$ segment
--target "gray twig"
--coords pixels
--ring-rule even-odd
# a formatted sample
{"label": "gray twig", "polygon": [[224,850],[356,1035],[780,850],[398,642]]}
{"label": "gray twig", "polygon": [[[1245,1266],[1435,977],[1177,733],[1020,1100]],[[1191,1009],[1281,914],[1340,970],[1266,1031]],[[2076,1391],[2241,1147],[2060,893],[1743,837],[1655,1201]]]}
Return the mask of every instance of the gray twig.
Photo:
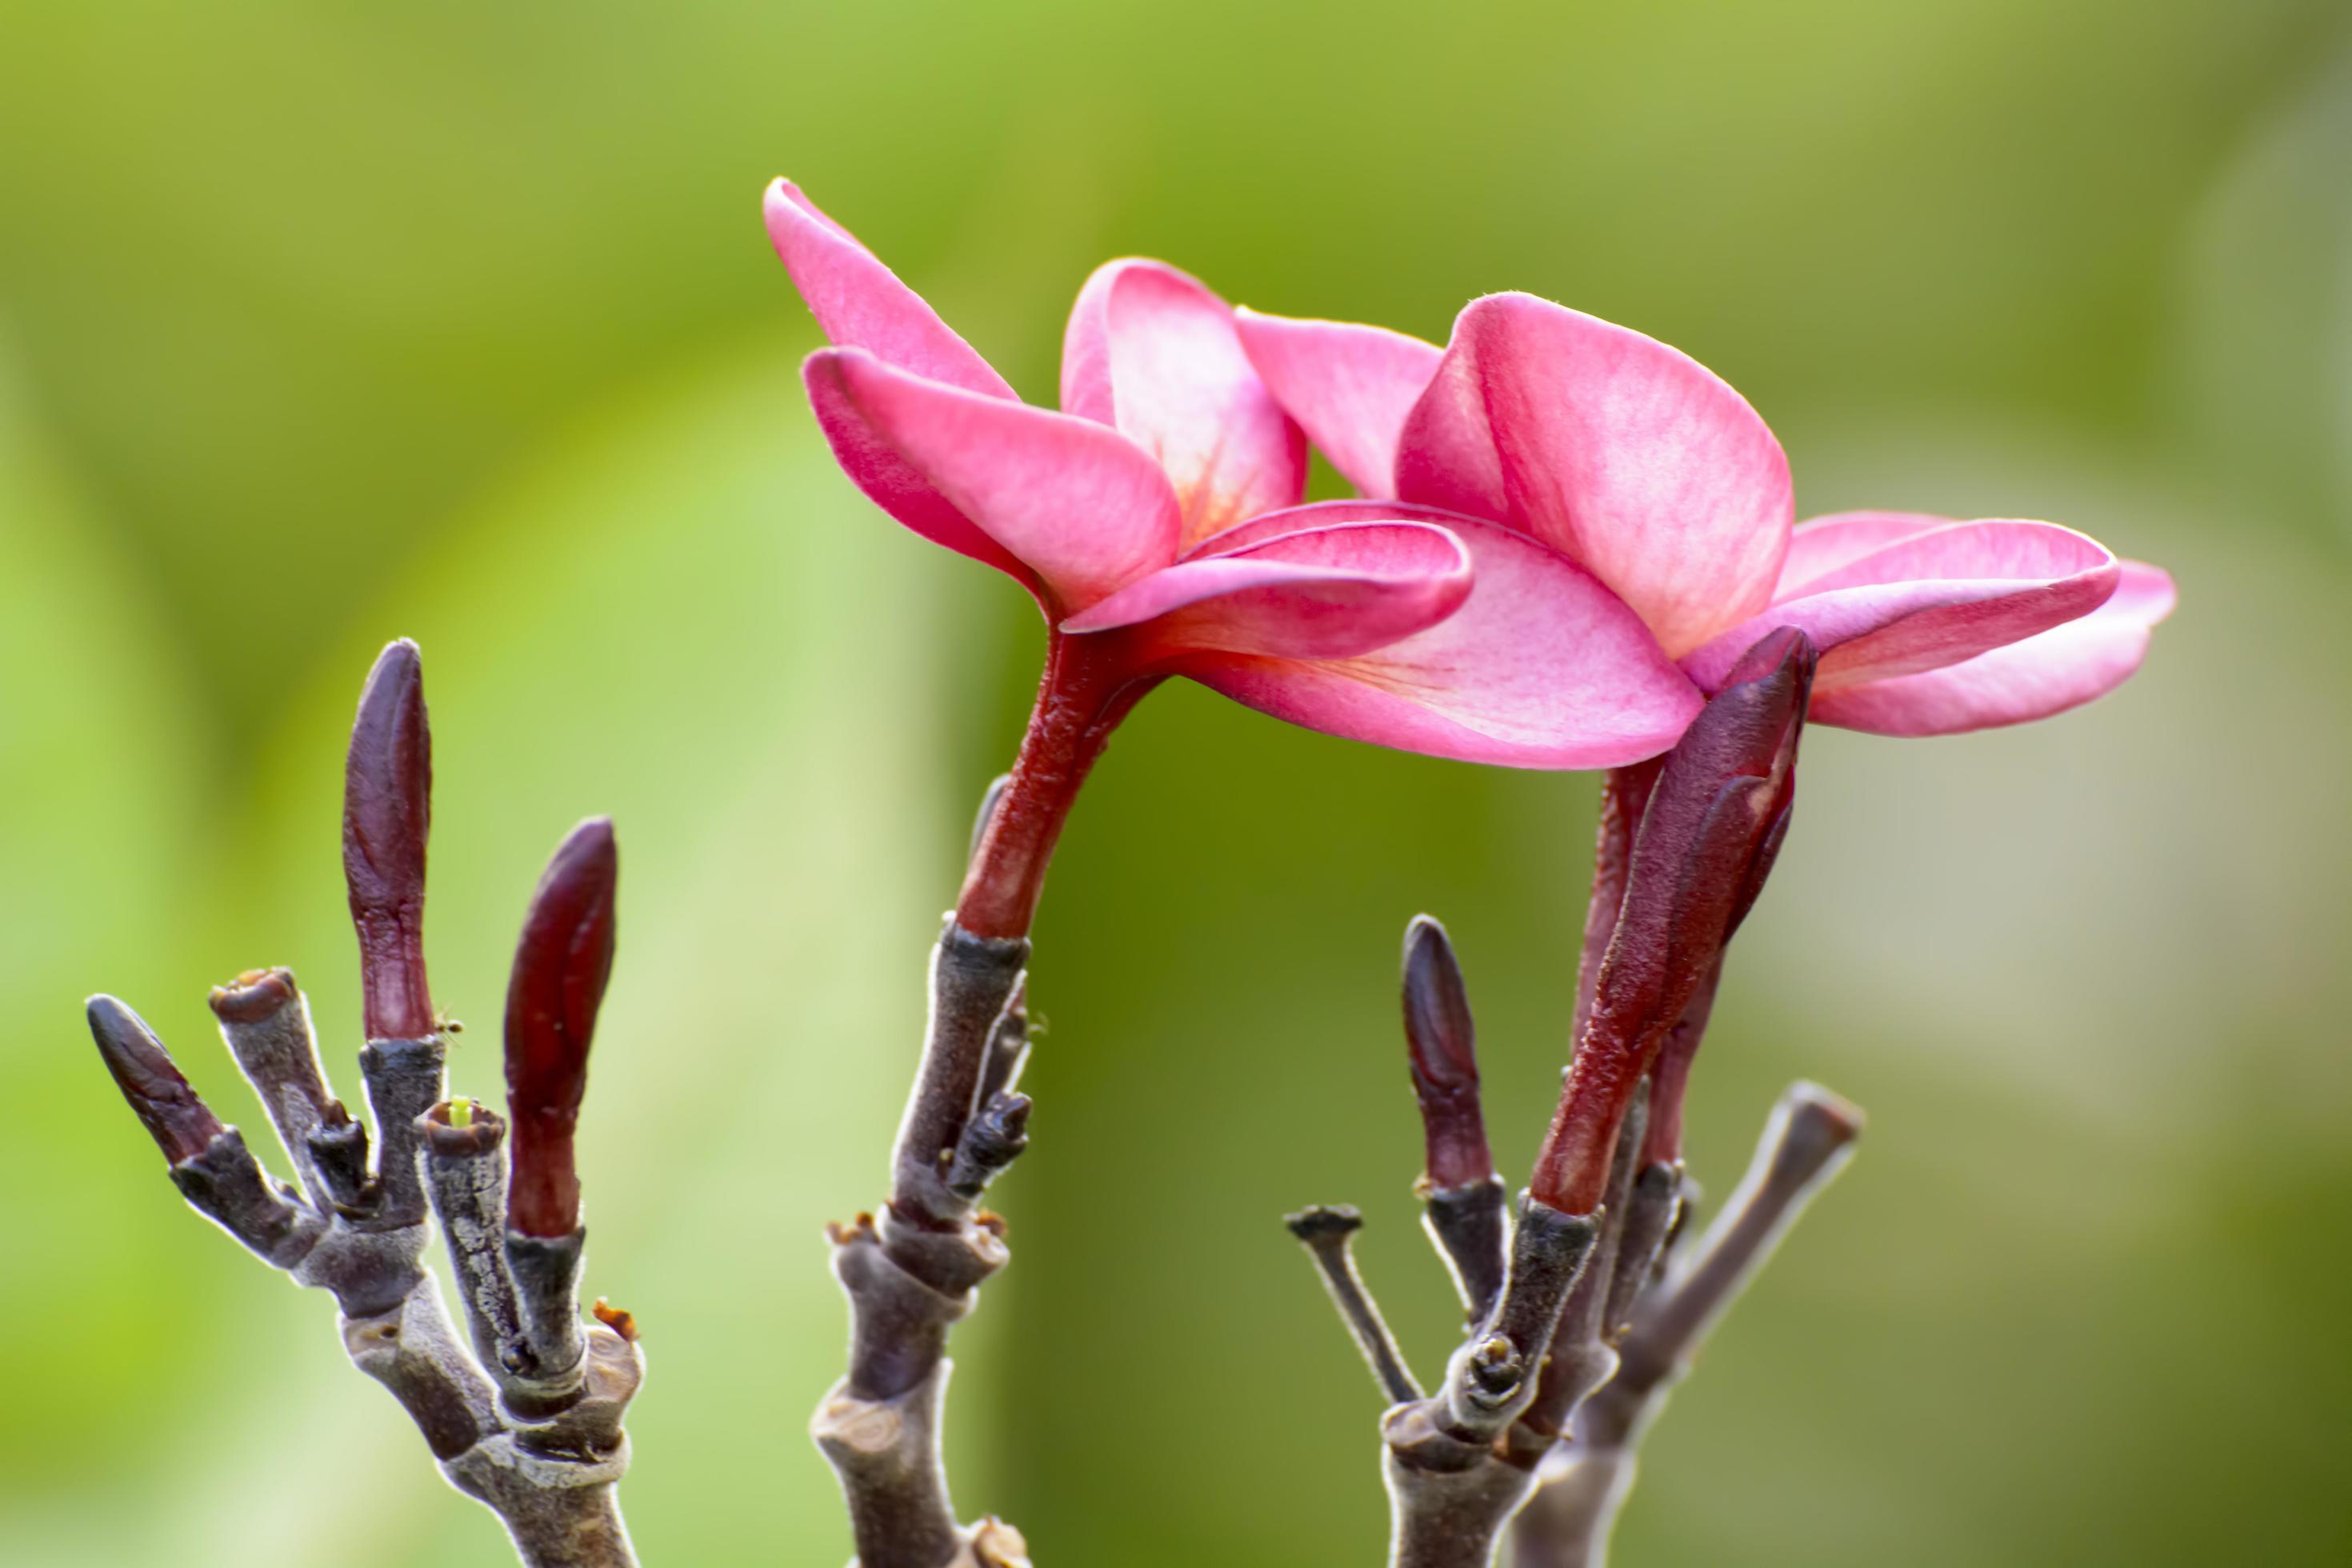
{"label": "gray twig", "polygon": [[1391,1405],[1419,1400],[1424,1396],[1355,1266],[1349,1240],[1363,1222],[1354,1207],[1316,1205],[1285,1217],[1286,1226],[1302,1244],[1320,1273],[1335,1306]]}

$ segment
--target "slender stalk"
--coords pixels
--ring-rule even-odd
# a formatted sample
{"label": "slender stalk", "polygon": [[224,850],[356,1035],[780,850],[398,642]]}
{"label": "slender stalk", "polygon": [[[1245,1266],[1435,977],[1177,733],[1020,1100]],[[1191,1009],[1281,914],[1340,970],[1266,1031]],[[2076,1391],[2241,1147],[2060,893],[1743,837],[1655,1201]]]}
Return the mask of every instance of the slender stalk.
{"label": "slender stalk", "polygon": [[1137,674],[1130,651],[1118,632],[1076,636],[1050,633],[1045,671],[1014,768],[1000,792],[992,785],[954,919],[964,931],[984,939],[1013,939],[1027,935],[1050,859],[1077,792],[1120,721],[1160,678]]}
{"label": "slender stalk", "polygon": [[1321,1275],[1337,1310],[1363,1355],[1385,1397],[1391,1405],[1418,1400],[1424,1396],[1354,1263],[1349,1240],[1362,1223],[1360,1214],[1351,1206],[1318,1206],[1286,1216],[1286,1225],[1308,1253]]}
{"label": "slender stalk", "polygon": [[1664,763],[1661,757],[1613,769],[1606,774],[1596,829],[1591,889],[1580,954],[1577,993],[1570,1036],[1571,1050],[1582,1041],[1591,1010],[1600,968],[1615,930],[1623,901],[1634,841]]}

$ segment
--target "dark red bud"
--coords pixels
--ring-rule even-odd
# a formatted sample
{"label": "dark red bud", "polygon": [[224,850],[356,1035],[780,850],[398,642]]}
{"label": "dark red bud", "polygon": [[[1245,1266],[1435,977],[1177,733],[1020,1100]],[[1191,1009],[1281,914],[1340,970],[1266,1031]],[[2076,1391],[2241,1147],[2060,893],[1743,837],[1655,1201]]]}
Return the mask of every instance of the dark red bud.
{"label": "dark red bud", "polygon": [[1690,1069],[1708,1024],[1722,970],[1719,960],[1695,991],[1659,1050],[1651,1073],[1652,1086],[1643,1164],[1674,1164],[1682,1158],[1684,1101]]}
{"label": "dark red bud", "polygon": [[176,1165],[201,1153],[225,1128],[187,1082],[159,1039],[132,1010],[114,997],[100,994],[87,1003],[87,1019],[98,1048],[117,1086],[169,1163]]}
{"label": "dark red bud", "polygon": [[1403,1019],[1410,1049],[1412,1077],[1424,1126],[1426,1144],[1425,1182],[1434,1189],[1453,1188],[1486,1180],[1495,1173],[1483,1121],[1473,1021],[1461,970],[1442,923],[1423,914],[1410,922],[1404,942],[1402,988]]}
{"label": "dark red bud", "polygon": [[430,733],[421,682],[421,663],[416,645],[404,638],[387,646],[372,670],[359,703],[348,754],[343,823],[344,859],[350,907],[360,946],[365,1035],[372,1039],[418,1038],[433,1032],[436,1021],[426,982],[422,931],[431,781]]}
{"label": "dark red bud", "polygon": [[611,822],[600,816],[580,824],[556,851],[535,892],[520,940],[510,981],[505,1027],[506,1063],[513,1160],[509,1203],[509,1226],[523,1235],[544,1237],[568,1237],[578,1227],[579,1191],[572,1141],[584,1091],[593,1032],[614,954],[617,855]]}
{"label": "dark red bud", "polygon": [[1785,832],[1793,795],[1793,766],[1817,654],[1801,631],[1781,627],[1754,645],[1666,757],[1635,838],[1622,909],[1594,984],[1593,1001],[1562,1099],[1529,1185],[1536,1197],[1569,1214],[1590,1214],[1605,1189],[1617,1129],[1629,1100],[1696,993],[1719,963],[1724,945],[1754,902]]}

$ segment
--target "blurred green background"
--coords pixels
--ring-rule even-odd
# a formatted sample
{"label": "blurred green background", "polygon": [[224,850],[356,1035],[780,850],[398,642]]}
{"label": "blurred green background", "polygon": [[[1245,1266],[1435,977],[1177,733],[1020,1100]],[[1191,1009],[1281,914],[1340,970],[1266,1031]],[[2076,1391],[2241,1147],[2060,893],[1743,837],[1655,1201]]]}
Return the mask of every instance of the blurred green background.
{"label": "blurred green background", "polygon": [[[1443,331],[1474,292],[1531,289],[1675,342],[1740,386],[1786,441],[1805,513],[1864,505],[2061,519],[2177,572],[2184,601],[2139,679],[2102,705],[2032,729],[1927,742],[1818,733],[1790,852],[1736,956],[1692,1107],[1698,1173],[1722,1194],[1780,1085],[1811,1075],[1867,1105],[1872,1132],[1656,1431],[1622,1539],[1625,1564],[2346,1563],[2347,1457],[2352,770],[2352,30],[2336,0],[1568,5],[621,5],[28,4],[0,19],[0,1091],[2,1561],[14,1564],[498,1564],[491,1520],[440,1485],[390,1402],[347,1369],[324,1300],[292,1289],[185,1212],[92,1057],[77,1004],[103,987],[143,1009],[230,1120],[258,1121],[212,1039],[205,988],[249,964],[295,965],[348,1093],[358,1008],[335,848],[341,743],[368,658],[394,634],[424,643],[439,769],[430,943],[437,999],[467,1020],[457,1085],[493,1093],[505,960],[538,865],[577,816],[614,812],[624,845],[623,943],[584,1129],[593,1289],[638,1313],[651,1361],[626,1507],[653,1563],[840,1563],[849,1551],[828,1474],[799,1433],[841,1354],[819,1224],[874,1201],[920,1023],[919,970],[979,785],[1010,756],[1041,639],[1016,589],[888,524],[830,468],[794,378],[816,336],[760,230],[761,184],[788,172],[909,278],[1034,398],[1050,398],[1062,312],[1087,268],[1113,253],[1162,254],[1252,305]],[[1418,1160],[1392,997],[1397,936],[1417,909],[1449,920],[1475,986],[1500,1152],[1530,1154],[1561,1062],[1595,782],[1473,770],[1304,735],[1183,687],[1153,697],[1113,749],[1071,826],[1038,932],[1037,1146],[1001,1192],[1016,1258],[958,1344],[951,1457],[960,1503],[1015,1519],[1045,1564],[1372,1563],[1384,1535],[1371,1390],[1277,1217],[1309,1200],[1364,1205],[1363,1265],[1425,1372],[1444,1353],[1452,1309],[1408,1194]]]}

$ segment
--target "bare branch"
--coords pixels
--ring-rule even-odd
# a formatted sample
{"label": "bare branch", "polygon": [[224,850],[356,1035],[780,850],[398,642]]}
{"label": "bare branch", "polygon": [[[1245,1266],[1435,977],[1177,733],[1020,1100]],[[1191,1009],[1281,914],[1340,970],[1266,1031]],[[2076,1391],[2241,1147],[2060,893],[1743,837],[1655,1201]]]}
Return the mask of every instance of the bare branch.
{"label": "bare branch", "polygon": [[1352,1206],[1316,1206],[1285,1217],[1287,1229],[1300,1241],[1319,1271],[1337,1310],[1369,1364],[1385,1397],[1391,1405],[1422,1399],[1423,1394],[1354,1264],[1349,1246],[1352,1234],[1362,1226],[1360,1215]]}

